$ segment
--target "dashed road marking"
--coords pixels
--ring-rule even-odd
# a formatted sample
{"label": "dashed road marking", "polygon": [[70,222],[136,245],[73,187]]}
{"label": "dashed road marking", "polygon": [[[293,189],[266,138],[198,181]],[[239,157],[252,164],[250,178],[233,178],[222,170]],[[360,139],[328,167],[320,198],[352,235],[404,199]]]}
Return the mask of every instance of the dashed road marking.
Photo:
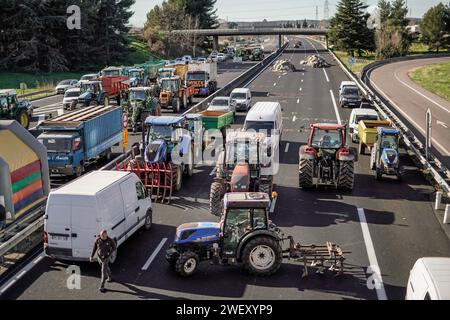
{"label": "dashed road marking", "polygon": [[277,84],[276,81],[273,85],[274,86],[278,85]]}
{"label": "dashed road marking", "polygon": [[437,124],[443,126],[444,128],[448,128],[448,127],[444,122],[437,120]]}
{"label": "dashed road marking", "polygon": [[294,114],[293,119],[292,121],[295,122],[297,118]]}
{"label": "dashed road marking", "polygon": [[330,88],[330,93],[333,104],[335,111],[337,120],[339,124],[341,124],[341,120],[338,109],[334,95],[333,96],[333,92]]}
{"label": "dashed road marking", "polygon": [[297,99],[297,104],[301,103],[300,102],[300,99]]}
{"label": "dashed road marking", "polygon": [[325,75],[326,79],[327,82],[331,82],[330,81],[326,72],[324,68],[322,68],[323,71]]}
{"label": "dashed road marking", "polygon": [[288,143],[290,142],[286,143],[285,151],[283,152],[287,153],[288,152],[290,143]]}
{"label": "dashed road marking", "polygon": [[167,238],[163,238],[155,250],[149,258],[141,269],[142,270],[146,271],[157,255],[162,248],[165,243],[167,240]]}

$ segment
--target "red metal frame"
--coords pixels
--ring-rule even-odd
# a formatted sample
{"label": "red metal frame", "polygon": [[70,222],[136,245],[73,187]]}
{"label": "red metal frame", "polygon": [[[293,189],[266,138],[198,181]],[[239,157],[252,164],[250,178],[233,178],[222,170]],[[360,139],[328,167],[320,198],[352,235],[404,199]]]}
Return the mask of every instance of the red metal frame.
{"label": "red metal frame", "polygon": [[311,129],[311,133],[308,142],[308,146],[312,146],[312,139],[315,132],[315,130],[336,130],[341,129],[341,136],[342,144],[341,148],[346,146],[346,125],[336,124],[327,124],[315,123],[317,124],[312,124],[310,125]]}

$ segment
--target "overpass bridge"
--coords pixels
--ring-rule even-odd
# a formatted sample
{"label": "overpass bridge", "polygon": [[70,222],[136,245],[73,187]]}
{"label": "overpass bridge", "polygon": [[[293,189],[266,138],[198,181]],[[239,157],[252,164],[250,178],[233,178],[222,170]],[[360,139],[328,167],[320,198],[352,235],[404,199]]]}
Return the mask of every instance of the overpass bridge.
{"label": "overpass bridge", "polygon": [[283,44],[283,36],[288,35],[320,35],[326,37],[326,43],[328,48],[328,37],[327,35],[328,29],[285,28],[248,28],[244,29],[197,29],[175,30],[169,32],[174,35],[193,36],[205,36],[213,38],[213,46],[216,51],[219,47],[218,36],[241,36],[264,35],[278,35],[279,44],[280,48]]}

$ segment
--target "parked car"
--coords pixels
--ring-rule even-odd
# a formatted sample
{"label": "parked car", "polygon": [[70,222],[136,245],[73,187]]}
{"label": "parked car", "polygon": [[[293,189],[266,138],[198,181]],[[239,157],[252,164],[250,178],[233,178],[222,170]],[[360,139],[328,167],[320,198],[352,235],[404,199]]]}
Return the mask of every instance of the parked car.
{"label": "parked car", "polygon": [[201,57],[200,57],[196,59],[196,62],[201,63],[206,63],[207,62],[207,58]]}
{"label": "parked car", "polygon": [[349,120],[348,126],[349,130],[349,134],[351,138],[352,142],[356,143],[359,141],[358,134],[358,127],[359,121],[364,120],[380,120],[378,115],[376,111],[372,109],[368,108],[356,108],[358,109],[353,109],[350,115]]}
{"label": "parked car", "polygon": [[450,300],[450,258],[446,257],[425,257],[417,260],[411,270],[407,285],[406,300]]}
{"label": "parked car", "polygon": [[209,57],[209,59],[213,61],[213,62],[217,62],[218,60],[218,54],[212,53],[211,54]]}
{"label": "parked car", "polygon": [[77,103],[77,100],[81,93],[81,88],[72,88],[70,89],[69,89],[65,92],[63,100],[63,108],[66,109],[74,109]]}
{"label": "parked car", "polygon": [[248,111],[250,109],[251,105],[251,90],[247,88],[236,88],[231,92],[230,97],[231,104],[234,105],[234,106],[237,111],[242,110]]}
{"label": "parked car", "polygon": [[61,82],[59,82],[55,89],[57,94],[64,94],[68,89],[76,87],[78,83],[78,80],[74,79],[70,79],[66,80],[62,80]]}
{"label": "parked car", "polygon": [[184,55],[182,58],[185,63],[187,64],[193,61],[192,56],[188,55]]}
{"label": "parked car", "polygon": [[233,113],[237,110],[230,103],[230,98],[225,96],[221,96],[219,97],[215,97],[210,103],[207,109],[207,111],[220,111],[224,112],[233,111]]}
{"label": "parked car", "polygon": [[[55,190],[51,191],[48,197],[44,222],[44,251],[47,256],[60,260],[77,261],[89,261],[95,239],[101,230],[107,230],[109,237],[115,241],[118,247],[142,227],[149,231],[152,225],[152,203],[151,198],[143,184],[135,174],[130,172],[110,171],[93,171]],[[116,253],[112,254],[110,262],[114,262],[116,258]]]}

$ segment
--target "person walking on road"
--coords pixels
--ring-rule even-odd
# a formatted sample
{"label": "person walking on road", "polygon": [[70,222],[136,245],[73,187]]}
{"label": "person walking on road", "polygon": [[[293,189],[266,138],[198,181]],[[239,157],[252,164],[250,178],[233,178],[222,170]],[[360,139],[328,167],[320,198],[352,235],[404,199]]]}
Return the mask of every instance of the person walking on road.
{"label": "person walking on road", "polygon": [[97,252],[97,257],[98,261],[101,266],[101,284],[99,290],[101,292],[106,292],[105,285],[105,281],[112,282],[112,278],[111,271],[109,267],[109,263],[111,255],[116,251],[116,245],[113,239],[109,238],[106,230],[102,230],[99,235],[96,239],[94,245],[93,250],[91,254],[90,261],[93,262],[94,260],[94,256]]}

